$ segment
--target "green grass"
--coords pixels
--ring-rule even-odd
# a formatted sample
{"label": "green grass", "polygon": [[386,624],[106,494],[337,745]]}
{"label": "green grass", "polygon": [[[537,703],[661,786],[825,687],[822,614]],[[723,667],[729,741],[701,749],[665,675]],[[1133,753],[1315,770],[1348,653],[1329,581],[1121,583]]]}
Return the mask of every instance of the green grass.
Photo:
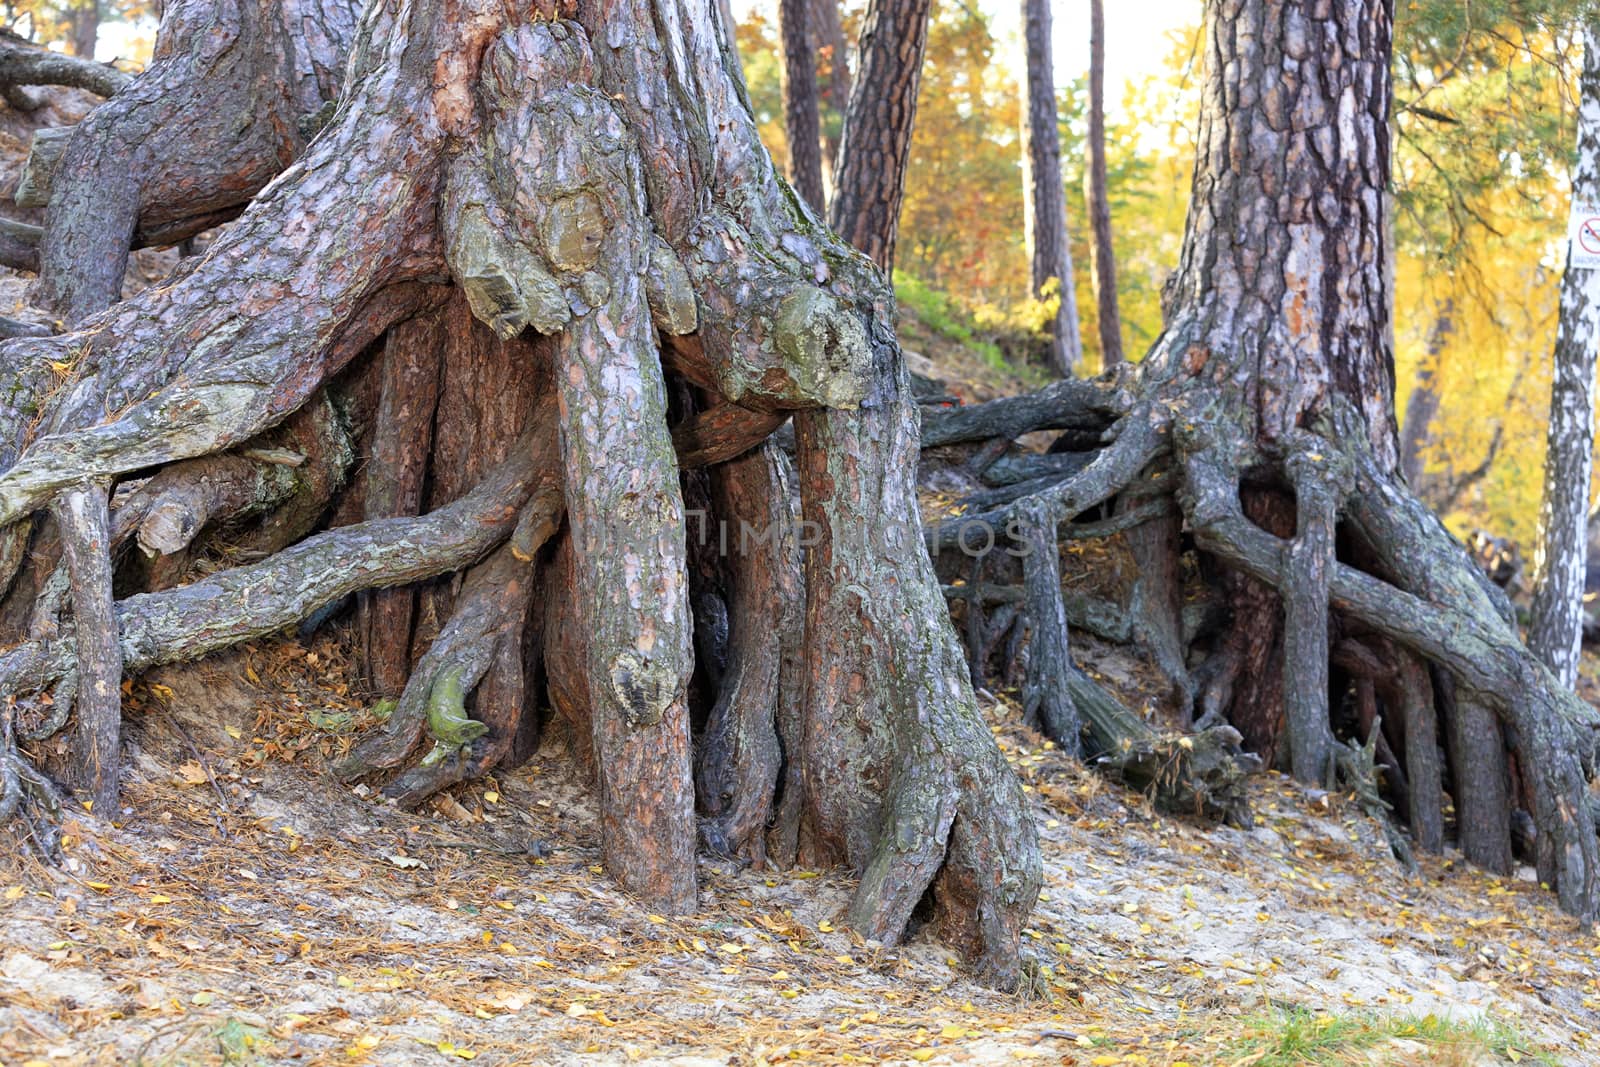
{"label": "green grass", "polygon": [[897,304],[912,311],[925,328],[945,339],[959,344],[978,354],[988,365],[997,370],[1008,369],[1000,347],[991,341],[978,338],[972,328],[970,315],[945,293],[930,286],[919,278],[896,269],[892,275]]}
{"label": "green grass", "polygon": [[[1253,1067],[1348,1067],[1352,1065],[1391,1062],[1380,1057],[1375,1060],[1362,1055],[1395,1040],[1412,1041],[1429,1047],[1428,1063],[1466,1067],[1492,1057],[1494,1061],[1552,1064],[1556,1061],[1534,1049],[1531,1043],[1507,1025],[1485,1017],[1466,1021],[1435,1016],[1332,1015],[1291,1007],[1244,1021],[1239,1036],[1228,1043],[1220,1062],[1247,1062]],[[1393,1064],[1409,1063],[1397,1049]]]}

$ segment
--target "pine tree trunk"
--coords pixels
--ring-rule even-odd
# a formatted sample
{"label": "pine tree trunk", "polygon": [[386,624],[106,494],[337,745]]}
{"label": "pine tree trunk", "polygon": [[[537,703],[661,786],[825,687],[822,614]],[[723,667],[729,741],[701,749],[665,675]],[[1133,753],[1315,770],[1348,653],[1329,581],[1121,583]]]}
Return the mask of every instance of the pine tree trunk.
{"label": "pine tree trunk", "polygon": [[1113,240],[1107,173],[1105,123],[1105,102],[1104,15],[1103,0],[1090,0],[1090,45],[1087,184],[1092,250],[1091,265],[1103,366],[1108,367],[1124,361],[1118,301],[1115,250]]}
{"label": "pine tree trunk", "polygon": [[71,10],[69,47],[73,56],[93,60],[99,33],[100,21],[100,0],[79,0]]}
{"label": "pine tree trunk", "polygon": [[822,171],[822,148],[818,99],[815,54],[807,21],[809,0],[779,0],[779,19],[782,66],[782,89],[789,161],[788,176],[796,191],[816,213],[823,214],[826,207]]}
{"label": "pine tree trunk", "polygon": [[72,325],[111,305],[120,294],[128,254],[138,230],[160,228],[173,243],[232,216],[304,149],[308,136],[301,125],[335,97],[356,24],[355,0],[293,0],[287,3],[240,0],[219,5],[206,0],[177,0],[166,7],[151,64],[134,82],[76,127],[54,171],[41,248],[36,301]]}
{"label": "pine tree trunk", "polygon": [[[881,273],[795,202],[760,144],[716,0],[629,0],[526,19],[494,0],[373,2],[352,43],[339,109],[301,156],[170,283],[89,315],[81,330],[0,348],[11,385],[0,404],[0,522],[8,584],[27,556],[0,618],[30,617],[35,590],[61,587],[59,627],[76,640],[24,632],[0,658],[0,689],[26,695],[185,659],[316,616],[354,593],[374,688],[400,694],[384,728],[364,739],[337,770],[376,778],[402,804],[516,760],[540,725],[541,688],[596,774],[601,843],[611,876],[654,911],[687,911],[695,904],[696,842],[760,863],[766,842],[782,858],[845,863],[863,878],[849,913],[863,936],[900,939],[926,901],[945,936],[993,982],[1016,980],[1021,928],[1040,887],[1039,851],[1021,788],[980,715],[921,537],[916,497],[917,410],[892,328],[893,297]],[[264,530],[306,533],[298,524],[304,499],[356,522],[271,545],[267,558],[108,603],[110,549],[92,505],[102,484],[156,472],[147,484]],[[687,707],[693,666],[683,464],[727,463],[709,475],[711,506],[724,519],[766,527],[755,553],[724,567],[732,607],[728,662],[706,672],[712,709],[703,730]],[[352,492],[258,493],[274,440],[328,405],[325,393],[358,381],[367,457]],[[68,749],[113,792],[118,689],[97,689]],[[782,421],[795,419],[801,505],[820,534],[810,544],[802,591],[785,462],[761,446]],[[80,309],[108,298],[101,261],[57,273]],[[261,70],[275,39],[244,33],[229,39],[229,63]],[[666,396],[702,390],[707,406],[669,434]],[[55,579],[35,540],[68,542],[70,578]],[[125,255],[128,214],[84,232]],[[127,543],[145,513],[110,519]]]}
{"label": "pine tree trunk", "polygon": [[826,87],[822,95],[828,114],[836,117],[836,121],[823,121],[823,162],[825,182],[828,188],[836,187],[836,173],[842,122],[850,100],[852,80],[850,66],[850,52],[841,17],[839,0],[810,0],[807,18],[815,56],[826,66]]}
{"label": "pine tree trunk", "polygon": [[[1505,600],[1404,485],[1393,411],[1383,201],[1388,179],[1390,9],[1385,0],[1244,0],[1207,8],[1207,53],[1194,191],[1166,334],[1141,367],[1143,392],[1175,411],[1173,441],[1185,483],[1178,493],[1198,546],[1304,609],[1312,627],[1323,581],[1331,609],[1429,659],[1453,678],[1454,701],[1436,692],[1449,735],[1454,800],[1476,811],[1463,829],[1479,862],[1501,868],[1509,859],[1503,830],[1511,816],[1501,725],[1529,779],[1541,876],[1575,915],[1594,915],[1600,906],[1600,854],[1585,796],[1584,767],[1591,765],[1597,716],[1559,686],[1520,643]],[[1325,674],[1308,658],[1329,653],[1296,635],[1279,672],[1290,706],[1309,718]],[[1259,687],[1235,656],[1216,673],[1239,681],[1216,705],[1241,723],[1263,723]],[[1271,643],[1277,612],[1237,600],[1229,643],[1256,650]],[[1331,497],[1340,539],[1369,575],[1305,540],[1328,516],[1326,501],[1304,512],[1308,478]],[[1283,496],[1292,488],[1303,503],[1298,523],[1276,530],[1249,506],[1252,498]],[[1313,549],[1326,573],[1301,565],[1300,554]],[[1276,745],[1270,728],[1255,743]]]}
{"label": "pine tree trunk", "polygon": [[857,69],[839,149],[830,219],[833,230],[864,253],[887,274],[893,267],[906,164],[909,156],[928,29],[931,0],[870,0],[859,39]]}
{"label": "pine tree trunk", "polygon": [[1021,157],[1024,198],[1025,240],[1030,262],[1030,284],[1034,297],[1045,298],[1053,291],[1059,296],[1051,329],[1049,363],[1063,378],[1075,372],[1082,356],[1060,154],[1060,142],[1053,67],[1050,0],[1022,0],[1026,75],[1022,79]]}
{"label": "pine tree trunk", "polygon": [[[1535,567],[1539,577],[1533,598],[1528,646],[1552,671],[1560,685],[1570,687],[1576,685],[1581,648],[1587,556],[1587,525],[1593,457],[1596,349],[1600,342],[1600,271],[1576,266],[1569,260],[1562,279],[1558,331],[1556,340],[1544,484]],[[1600,23],[1589,21],[1584,30],[1585,59],[1580,87],[1577,157],[1573,175],[1573,203],[1600,202]]]}

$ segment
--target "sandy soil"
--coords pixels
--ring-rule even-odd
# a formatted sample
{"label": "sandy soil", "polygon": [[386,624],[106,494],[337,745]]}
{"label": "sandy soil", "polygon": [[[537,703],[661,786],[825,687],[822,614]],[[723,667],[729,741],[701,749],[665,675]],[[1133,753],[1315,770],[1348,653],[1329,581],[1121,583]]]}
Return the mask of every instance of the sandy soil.
{"label": "sandy soil", "polygon": [[[0,861],[0,1063],[177,1063],[434,1064],[473,1059],[489,1064],[855,1062],[1158,1064],[1246,1062],[1230,1052],[1244,1020],[1276,1007],[1493,1019],[1526,1036],[1508,1055],[1593,1064],[1600,994],[1597,936],[1563,916],[1528,878],[1499,881],[1446,860],[1405,881],[1370,827],[1335,797],[1307,794],[1269,775],[1257,787],[1257,828],[1247,833],[1166,818],[1017,729],[1004,702],[992,706],[996,731],[1028,783],[1044,842],[1048,884],[1026,938],[1042,969],[1033,996],[997,993],[968,982],[926,930],[890,950],[841,929],[850,882],[836,872],[741,870],[704,859],[700,912],[673,918],[645,914],[600,873],[588,790],[557,740],[516,773],[469,786],[427,812],[401,813],[320,770],[369,718],[348,695],[341,647],[334,638],[253,648],[198,667],[153,672],[127,695],[134,755],[115,824],[82,815],[69,824],[64,866],[42,867],[18,841]],[[1402,1040],[1371,1050],[1361,1062],[1418,1063],[1426,1047]]]}

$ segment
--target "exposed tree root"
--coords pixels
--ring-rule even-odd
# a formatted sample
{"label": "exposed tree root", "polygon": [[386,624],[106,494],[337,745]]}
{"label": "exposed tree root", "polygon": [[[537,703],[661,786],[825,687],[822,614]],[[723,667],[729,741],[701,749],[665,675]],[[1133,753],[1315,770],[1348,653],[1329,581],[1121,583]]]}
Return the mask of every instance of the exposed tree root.
{"label": "exposed tree root", "polygon": [[1049,507],[1036,498],[1029,498],[1018,506],[1020,548],[1026,549],[1023,566],[1030,630],[1027,678],[1024,690],[1023,719],[1037,726],[1072,756],[1081,753],[1080,732],[1082,722],[1068,687],[1069,677],[1077,672],[1068,647],[1068,628],[1062,593],[1055,516]]}
{"label": "exposed tree root", "polygon": [[825,535],[807,557],[806,704],[804,751],[806,803],[802,840],[820,861],[844,859],[863,873],[850,909],[852,926],[886,943],[898,940],[930,882],[942,932],[977,960],[979,969],[1000,981],[1018,973],[1017,925],[1038,893],[1040,875],[1034,833],[1019,791],[970,696],[967,669],[952,632],[943,626],[928,632],[923,621],[944,608],[926,556],[912,548],[921,532],[905,520],[918,514],[915,498],[916,437],[908,377],[881,340],[873,395],[859,412],[802,413],[796,419],[804,513]]}
{"label": "exposed tree root", "polygon": [[59,85],[83,89],[105,97],[111,97],[129,85],[133,78],[111,66],[88,58],[67,55],[29,44],[8,35],[0,43],[0,83],[7,86],[28,85]]}
{"label": "exposed tree root", "polygon": [[1292,774],[1304,783],[1319,785],[1331,783],[1334,739],[1329,721],[1328,696],[1329,633],[1328,574],[1335,561],[1335,525],[1339,509],[1348,493],[1349,472],[1341,467],[1339,454],[1318,450],[1318,443],[1307,435],[1295,435],[1290,441],[1284,469],[1295,491],[1297,513],[1296,532],[1287,557],[1287,569],[1283,578],[1284,634],[1283,640],[1286,718]]}
{"label": "exposed tree root", "polygon": [[[415,806],[435,792],[491,770],[510,754],[519,730],[519,714],[526,703],[528,684],[523,672],[523,630],[531,614],[535,574],[528,560],[509,542],[468,573],[450,621],[413,672],[391,720],[405,716],[408,723],[420,710],[433,745],[420,762],[385,786],[384,793],[406,807]],[[529,504],[545,521],[540,528],[550,532],[560,512],[560,494],[552,490]],[[469,719],[465,700],[476,691],[477,699]]]}
{"label": "exposed tree root", "polygon": [[123,664],[113,592],[107,495],[103,487],[90,484],[61,493],[54,511],[71,580],[74,627],[74,669],[76,688],[76,744],[78,784],[90,794],[95,805],[103,812],[115,811],[118,788],[121,714],[120,692]]}
{"label": "exposed tree root", "polygon": [[29,829],[28,837],[43,856],[54,857],[59,832],[57,825],[62,808],[62,798],[51,781],[36,770],[20,755],[15,746],[15,702],[9,699],[0,704],[0,824],[17,816],[26,823]]}
{"label": "exposed tree root", "polygon": [[[1458,686],[1491,705],[1515,736],[1514,745],[1532,779],[1541,877],[1554,885],[1564,909],[1585,919],[1600,913],[1600,848],[1587,804],[1583,766],[1593,760],[1593,734],[1600,718],[1571,694],[1560,689],[1523,646],[1517,634],[1496,609],[1472,563],[1427,511],[1374,464],[1341,408],[1333,402],[1333,432],[1322,436],[1322,449],[1347,457],[1356,475],[1349,516],[1385,569],[1410,588],[1401,588],[1339,563],[1329,570],[1330,605],[1360,623],[1431,659],[1453,675]],[[1236,465],[1247,452],[1231,419],[1216,409],[1179,420],[1175,441],[1186,476],[1181,499],[1200,546],[1270,585],[1283,581],[1287,557],[1284,542],[1245,519],[1238,504]]]}
{"label": "exposed tree root", "polygon": [[[416,514],[421,510],[440,388],[445,323],[441,314],[433,311],[400,324],[389,332],[384,347],[379,403],[362,484],[362,517],[366,520]],[[359,602],[357,625],[362,645],[362,661],[368,685],[382,697],[398,697],[403,690],[410,667],[409,653],[416,596],[413,589],[400,588],[363,594]]]}
{"label": "exposed tree root", "polygon": [[78,126],[55,169],[41,250],[38,301],[73,325],[116,302],[136,227],[181,219],[215,221],[208,216],[247,202],[303,148],[306,139],[298,122],[337,96],[339,75],[356,29],[356,5],[348,0],[276,3],[247,0],[221,7],[203,0],[171,0],[164,13],[151,66]]}
{"label": "exposed tree root", "polygon": [[[271,634],[307,618],[319,608],[362,589],[402,585],[462,569],[481,558],[512,533],[524,502],[555,478],[554,440],[536,435],[467,497],[422,517],[371,521],[314,535],[258,564],[223,571],[169,591],[134,595],[116,604],[124,670],[131,672],[155,665],[192,659],[252,638]],[[76,670],[71,641],[61,640],[27,640],[0,654],[0,692],[35,693]],[[552,432],[548,420],[537,425],[544,435]]]}
{"label": "exposed tree root", "polygon": [[767,830],[784,760],[778,724],[796,719],[804,683],[800,659],[801,614],[804,602],[798,536],[789,500],[793,477],[786,457],[770,444],[713,472],[718,517],[737,531],[727,559],[733,571],[731,594],[730,659],[700,742],[695,771],[702,812],[700,836],[713,852],[738,858],[759,867],[765,862]]}

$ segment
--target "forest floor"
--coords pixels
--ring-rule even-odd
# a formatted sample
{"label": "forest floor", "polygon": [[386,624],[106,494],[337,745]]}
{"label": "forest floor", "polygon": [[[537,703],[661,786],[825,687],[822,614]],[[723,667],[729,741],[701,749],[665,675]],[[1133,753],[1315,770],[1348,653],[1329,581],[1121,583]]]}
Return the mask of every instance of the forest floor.
{"label": "forest floor", "polygon": [[323,770],[371,718],[349,694],[347,657],[336,629],[305,643],[285,638],[194,665],[153,671],[127,689],[131,763],[114,823],[83,813],[68,823],[63,868],[42,867],[17,840],[0,856],[0,1065],[75,1063],[531,1064],[1014,1063],[1193,1065],[1595,1062],[1600,1056],[1600,945],[1526,875],[1499,880],[1446,859],[1425,859],[1421,878],[1403,878],[1372,827],[1345,801],[1263,774],[1253,786],[1257,828],[1248,832],[1166,817],[1041,743],[1003,699],[988,706],[1000,742],[1025,779],[1043,839],[1047,886],[1024,939],[1042,977],[1031,996],[999,994],[967,981],[926,930],[894,950],[863,942],[842,927],[850,881],[836,872],[745,870],[703,859],[700,911],[680,918],[646,914],[600,873],[590,790],[556,738],[516,773],[463,786],[424,812],[402,813]]}

